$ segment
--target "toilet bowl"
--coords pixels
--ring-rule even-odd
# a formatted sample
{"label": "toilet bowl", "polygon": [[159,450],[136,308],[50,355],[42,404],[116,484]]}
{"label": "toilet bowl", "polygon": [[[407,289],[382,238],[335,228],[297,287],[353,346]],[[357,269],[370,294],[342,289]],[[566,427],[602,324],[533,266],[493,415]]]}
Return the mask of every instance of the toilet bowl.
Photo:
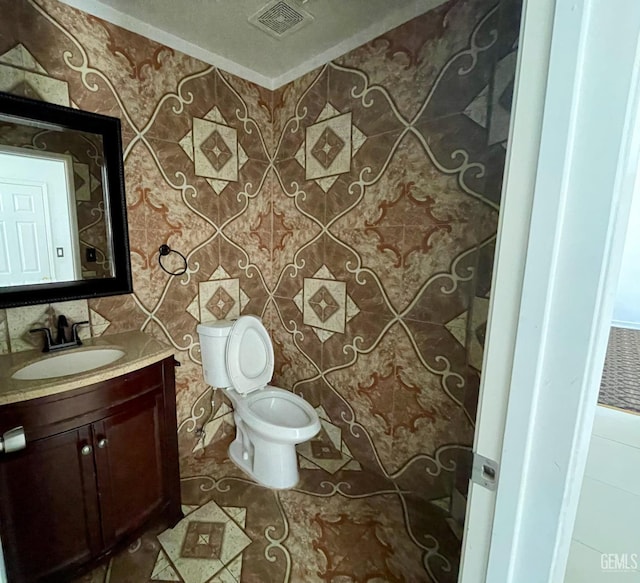
{"label": "toilet bowl", "polygon": [[309,440],[319,432],[320,426],[318,415],[311,405],[302,398],[289,391],[267,384],[272,377],[274,364],[273,348],[269,334],[256,316],[242,316],[234,321],[221,321],[199,324],[197,330],[200,338],[204,379],[209,385],[223,390],[233,405],[236,436],[229,448],[230,459],[241,469],[258,482],[270,488],[285,489],[295,485],[299,478],[295,445]]}

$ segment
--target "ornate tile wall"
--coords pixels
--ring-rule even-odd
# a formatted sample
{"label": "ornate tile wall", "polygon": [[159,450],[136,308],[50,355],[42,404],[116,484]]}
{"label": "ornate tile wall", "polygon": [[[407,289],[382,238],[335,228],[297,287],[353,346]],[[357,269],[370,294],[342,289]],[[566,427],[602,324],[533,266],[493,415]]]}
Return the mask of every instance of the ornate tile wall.
{"label": "ornate tile wall", "polygon": [[[118,117],[122,120],[134,288],[132,296],[89,300],[88,307],[100,333],[140,328],[172,344],[183,366],[177,370],[180,445],[183,456],[191,456],[226,432],[232,420],[226,403],[203,383],[196,326],[199,321],[260,314],[272,334],[276,355],[275,383],[305,396],[320,412],[324,431],[301,452],[303,471],[368,468],[427,497],[437,498],[452,492],[457,460],[467,458],[472,439],[517,46],[519,2],[489,0],[453,0],[272,93],[180,53],[51,0],[0,0],[0,13],[15,15],[0,22],[0,79],[3,89]],[[165,243],[187,255],[188,272],[172,278],[158,268],[158,246]],[[0,350],[8,350],[6,315],[0,312]],[[425,492],[424,471],[437,476]]]}

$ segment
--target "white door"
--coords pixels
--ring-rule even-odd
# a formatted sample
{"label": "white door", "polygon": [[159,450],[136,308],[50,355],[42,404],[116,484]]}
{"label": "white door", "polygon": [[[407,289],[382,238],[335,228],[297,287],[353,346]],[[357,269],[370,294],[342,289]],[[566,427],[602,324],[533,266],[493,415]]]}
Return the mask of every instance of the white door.
{"label": "white door", "polygon": [[466,583],[559,583],[563,580],[591,432],[630,203],[640,159],[640,1],[634,0],[607,0],[531,0],[525,1],[511,139],[505,183],[475,449],[501,463],[497,493],[473,484],[469,500],[461,578]]}
{"label": "white door", "polygon": [[80,279],[81,275],[75,196],[72,178],[73,174],[72,161],[69,156],[3,146],[0,150],[0,187],[2,199],[2,210],[0,216],[3,224],[0,239],[0,286],[33,284],[54,281],[60,282]]}
{"label": "white door", "polygon": [[45,205],[46,192],[43,185],[20,184],[0,177],[0,287],[43,283],[54,279],[53,251]]}

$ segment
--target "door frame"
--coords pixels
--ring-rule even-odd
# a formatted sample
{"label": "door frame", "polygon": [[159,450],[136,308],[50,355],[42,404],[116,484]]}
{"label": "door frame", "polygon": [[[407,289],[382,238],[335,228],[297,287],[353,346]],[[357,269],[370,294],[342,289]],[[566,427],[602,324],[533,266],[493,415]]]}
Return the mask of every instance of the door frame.
{"label": "door frame", "polygon": [[[504,177],[492,282],[492,290],[486,337],[474,442],[474,453],[499,462],[501,458],[519,309],[524,275],[524,260],[526,256],[540,143],[554,12],[555,0],[524,0],[523,4],[514,94]],[[459,579],[459,583],[478,583],[478,573],[485,574],[487,570],[497,492],[470,481]]]}
{"label": "door frame", "polygon": [[[522,113],[541,116],[521,99],[528,82],[524,75],[518,76],[504,193],[481,395],[475,451],[493,457],[481,439],[485,430],[492,435],[493,444],[504,436],[497,459],[502,464],[495,499],[473,486],[469,501],[461,581],[478,581],[478,573],[486,573],[485,581],[505,583],[559,582],[563,581],[596,406],[626,228],[627,217],[640,163],[640,97],[639,70],[640,4],[631,0],[620,0],[614,12],[607,0],[556,0],[551,27],[551,47],[535,176],[513,162],[520,147],[537,136],[524,134],[517,124]],[[528,79],[527,57],[538,42],[527,45],[530,31],[544,23],[529,19],[535,0],[525,2],[519,61]],[[523,228],[528,209],[531,213],[528,227],[512,242],[508,237],[514,222]],[[505,406],[503,386],[493,386],[508,369],[506,417],[499,418]],[[484,554],[488,569],[471,572],[472,559]],[[492,359],[498,348],[504,349],[501,362]],[[504,279],[512,268],[514,283]],[[534,193],[532,201],[525,196],[529,189]],[[479,535],[489,530],[489,540]],[[525,248],[517,248],[525,237]]]}

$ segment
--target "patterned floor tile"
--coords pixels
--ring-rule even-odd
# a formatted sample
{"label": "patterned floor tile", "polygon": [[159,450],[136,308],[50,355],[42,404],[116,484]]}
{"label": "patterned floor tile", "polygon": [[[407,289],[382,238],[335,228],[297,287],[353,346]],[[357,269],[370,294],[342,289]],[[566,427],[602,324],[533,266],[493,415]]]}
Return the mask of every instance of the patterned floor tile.
{"label": "patterned floor tile", "polygon": [[187,516],[174,527],[160,534],[158,539],[167,555],[175,566],[175,570],[180,574],[186,583],[204,583],[217,574],[221,582],[233,576],[225,573],[224,567],[240,554],[245,547],[250,544],[251,540],[231,517],[224,512],[215,502],[211,501]]}

